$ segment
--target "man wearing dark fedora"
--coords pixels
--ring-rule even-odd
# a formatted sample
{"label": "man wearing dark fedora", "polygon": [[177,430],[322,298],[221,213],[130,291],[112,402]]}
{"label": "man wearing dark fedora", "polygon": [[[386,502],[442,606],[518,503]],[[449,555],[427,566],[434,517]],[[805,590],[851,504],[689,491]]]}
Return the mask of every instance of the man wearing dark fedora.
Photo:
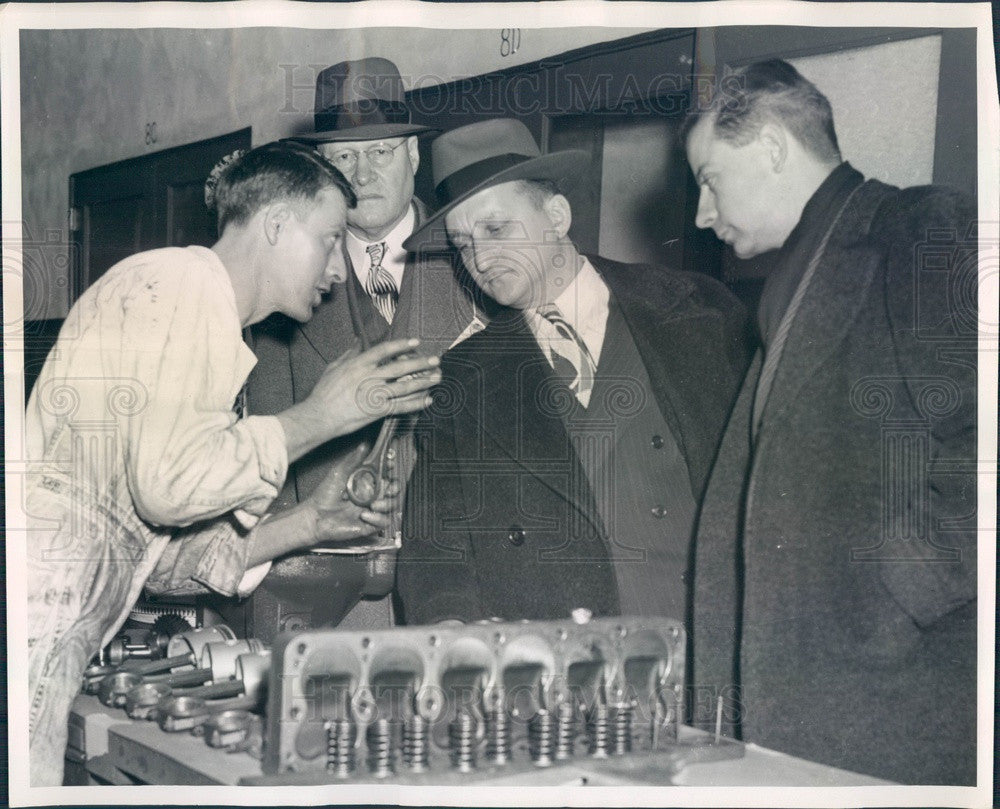
{"label": "man wearing dark fedora", "polygon": [[457,249],[473,281],[503,308],[486,328],[443,355],[441,382],[417,429],[418,461],[404,511],[404,538],[397,565],[397,592],[402,620],[409,623],[501,617],[507,620],[565,618],[578,607],[598,615],[637,614],[685,618],[690,545],[695,513],[714,452],[747,361],[743,309],[723,286],[710,277],[580,255],[568,235],[573,210],[562,192],[590,156],[581,151],[541,154],[526,126],[512,119],[482,121],[444,133],[432,145],[432,169],[443,207],[405,242],[409,250],[435,249],[445,238]]}
{"label": "man wearing dark fedora", "polygon": [[[274,413],[307,396],[325,366],[347,350],[405,337],[419,337],[421,354],[438,354],[481,326],[482,318],[469,292],[457,279],[448,255],[414,257],[402,247],[403,240],[427,219],[426,207],[414,196],[414,176],[419,164],[418,137],[435,130],[412,123],[399,70],[390,60],[374,57],[338,63],[321,71],[316,81],[314,131],[289,139],[314,146],[345,175],[357,195],[358,205],[349,212],[345,248],[348,278],[325,298],[309,324],[269,323],[254,336],[258,364],[248,386],[248,403],[253,412]],[[367,431],[331,442],[302,459],[292,469],[278,503],[292,505],[324,478],[332,464],[362,441],[373,442],[378,423]],[[361,604],[344,624],[377,627],[391,624],[389,600]],[[404,439],[396,473],[405,481],[412,458]],[[398,535],[398,525],[387,539],[391,543]],[[281,575],[279,564],[272,575]]]}

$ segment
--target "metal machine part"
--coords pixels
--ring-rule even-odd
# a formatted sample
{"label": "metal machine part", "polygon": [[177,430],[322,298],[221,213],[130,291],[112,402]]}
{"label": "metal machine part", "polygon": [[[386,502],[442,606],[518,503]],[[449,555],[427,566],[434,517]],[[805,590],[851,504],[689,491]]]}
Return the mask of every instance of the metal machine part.
{"label": "metal machine part", "polygon": [[[127,692],[136,686],[148,682],[162,681],[179,675],[195,668],[196,659],[193,654],[188,653],[145,663],[128,668],[127,664],[112,670],[99,679],[94,679],[87,687],[92,688],[103,704],[114,707],[124,707]],[[198,684],[205,682],[207,678],[200,670],[189,684],[193,684],[198,677],[202,677]]]}
{"label": "metal machine part", "polygon": [[167,656],[171,657],[186,653],[192,654],[196,660],[200,660],[205,647],[211,643],[235,641],[236,636],[232,629],[222,623],[214,626],[206,626],[181,632],[172,636],[167,645]]}
{"label": "metal machine part", "polygon": [[192,625],[179,614],[168,613],[159,616],[151,623],[141,623],[131,622],[96,655],[91,664],[92,668],[101,667],[116,667],[129,660],[155,660],[167,656],[167,646],[171,637],[176,634],[193,629]]}
{"label": "metal machine part", "polygon": [[170,656],[140,664],[129,661],[117,668],[92,668],[85,671],[84,690],[90,693],[97,693],[103,704],[116,707],[127,707],[136,719],[146,711],[157,689],[149,688],[132,693],[141,686],[159,683],[172,688],[202,684],[210,680],[234,677],[237,655],[260,651],[263,647],[259,640],[236,640],[232,630],[223,625],[184,631],[170,638],[167,647]]}
{"label": "metal machine part", "polygon": [[155,710],[156,719],[161,729],[171,732],[193,729],[207,723],[212,717],[228,712],[261,710],[266,692],[270,662],[270,652],[244,653],[238,656],[231,680],[222,680],[210,686],[177,694],[166,695],[157,704]]}
{"label": "metal machine part", "polygon": [[286,777],[288,783],[317,783],[324,779],[388,779],[438,773],[468,774],[559,767],[571,762],[623,759],[670,750],[676,767],[687,761],[741,756],[743,746],[730,742],[678,743],[684,676],[684,632],[681,623],[665,619],[635,618],[585,619],[578,620],[426,626],[374,631],[315,631],[282,636],[273,653],[263,765],[264,774]]}
{"label": "metal machine part", "polygon": [[363,545],[321,548],[305,553],[288,555],[276,561],[265,579],[247,602],[245,619],[246,633],[272,644],[280,633],[297,632],[336,626],[362,598],[379,598],[390,592],[394,583],[396,547]]}
{"label": "metal machine part", "polygon": [[370,451],[358,467],[352,471],[347,480],[345,489],[351,502],[360,507],[367,507],[383,496],[387,485],[386,470],[391,451],[390,444],[400,424],[400,417],[390,416],[383,420],[379,433]]}
{"label": "metal machine part", "polygon": [[[132,719],[158,720],[167,699],[176,696],[194,697],[207,700],[236,697],[245,693],[259,693],[266,679],[270,661],[270,651],[260,651],[259,641],[250,639],[245,641],[238,641],[207,645],[202,656],[202,665],[200,669],[173,675],[172,679],[138,684],[126,693],[124,708]],[[211,655],[212,648],[242,649],[236,658],[223,654]],[[203,685],[196,682],[195,671],[203,675],[210,673],[211,684]],[[184,688],[185,683],[178,679],[187,674],[190,682],[196,683],[196,687]]]}
{"label": "metal machine part", "polygon": [[689,729],[682,733],[685,632],[675,620],[629,618],[595,619],[577,615],[574,620],[506,623],[494,621],[370,631],[322,631],[286,634],[272,653],[256,639],[234,640],[226,627],[209,632],[190,630],[172,637],[167,647],[183,653],[155,661],[128,660],[96,681],[106,705],[125,708],[131,717],[157,721],[135,725],[168,733],[190,732],[164,748],[179,751],[187,742],[247,755],[261,767],[246,783],[313,784],[358,781],[420,784],[495,781],[549,773],[547,784],[583,771],[599,778],[668,782],[690,763],[743,757],[743,745]]}

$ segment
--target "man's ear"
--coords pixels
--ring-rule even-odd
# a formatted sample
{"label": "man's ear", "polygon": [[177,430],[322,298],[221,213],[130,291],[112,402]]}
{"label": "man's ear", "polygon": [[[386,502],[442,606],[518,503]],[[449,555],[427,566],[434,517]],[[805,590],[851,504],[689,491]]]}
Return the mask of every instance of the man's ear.
{"label": "man's ear", "polygon": [[263,223],[267,240],[272,245],[276,244],[282,231],[286,226],[293,213],[290,205],[285,202],[277,202],[270,205],[265,209],[264,214]]}
{"label": "man's ear", "polygon": [[416,174],[420,161],[418,140],[417,136],[409,136],[407,139],[406,145],[411,164],[412,170],[414,175]]}
{"label": "man's ear", "polygon": [[788,134],[784,128],[772,123],[766,123],[761,127],[758,137],[760,143],[768,157],[772,168],[777,173],[783,171],[788,155]]}
{"label": "man's ear", "polygon": [[548,199],[543,206],[555,232],[559,238],[563,238],[567,236],[572,220],[572,213],[570,204],[566,197],[557,193]]}

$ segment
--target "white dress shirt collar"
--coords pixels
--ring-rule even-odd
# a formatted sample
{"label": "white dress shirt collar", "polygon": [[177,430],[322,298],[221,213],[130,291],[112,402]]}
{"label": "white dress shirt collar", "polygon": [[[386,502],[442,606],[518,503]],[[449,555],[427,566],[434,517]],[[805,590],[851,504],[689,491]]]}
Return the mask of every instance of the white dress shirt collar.
{"label": "white dress shirt collar", "polygon": [[[382,265],[392,276],[396,283],[397,289],[401,288],[407,255],[402,246],[403,241],[412,234],[417,220],[412,202],[408,207],[407,212],[397,225],[380,242],[386,243],[386,250],[382,260]],[[348,230],[346,239],[348,252],[355,275],[363,286],[368,277],[370,261],[367,252],[368,246],[376,242],[369,242],[358,237]]]}
{"label": "white dress shirt collar", "polygon": [[[563,292],[553,301],[565,319],[578,333],[590,352],[595,364],[599,363],[601,350],[605,336],[609,307],[610,293],[606,285],[590,262],[581,254],[581,268]],[[551,349],[548,343],[553,339],[560,339],[551,323],[534,310],[525,313],[528,325],[546,356],[551,362]]]}

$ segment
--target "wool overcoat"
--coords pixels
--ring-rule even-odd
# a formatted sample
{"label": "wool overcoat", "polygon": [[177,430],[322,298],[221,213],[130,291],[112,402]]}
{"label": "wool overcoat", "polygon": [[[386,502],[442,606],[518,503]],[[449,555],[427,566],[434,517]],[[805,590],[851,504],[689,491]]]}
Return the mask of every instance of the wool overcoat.
{"label": "wool overcoat", "polygon": [[[521,313],[508,309],[485,329],[447,353],[442,363],[443,379],[435,393],[435,402],[417,427],[418,459],[405,508],[403,545],[397,566],[397,592],[406,624],[426,623],[449,618],[467,620],[498,616],[509,620],[567,618],[573,608],[587,607],[596,615],[616,615],[619,598],[605,534],[587,479],[558,409],[551,368]],[[642,265],[626,265],[591,256],[590,261],[611,290],[649,376],[652,394],[684,457],[696,501],[699,497],[747,360],[744,309],[721,284],[707,276]]]}
{"label": "wool overcoat", "polygon": [[854,194],[834,230],[792,324],[755,435],[752,430],[753,404],[762,363],[758,353],[742,386],[709,481],[696,538],[694,610],[694,697],[697,716],[710,723],[718,695],[725,698],[726,720],[745,740],[820,762],[906,783],[970,783],[974,778],[976,630],[976,301],[975,208],[958,194],[931,187],[902,190],[869,180]]}

